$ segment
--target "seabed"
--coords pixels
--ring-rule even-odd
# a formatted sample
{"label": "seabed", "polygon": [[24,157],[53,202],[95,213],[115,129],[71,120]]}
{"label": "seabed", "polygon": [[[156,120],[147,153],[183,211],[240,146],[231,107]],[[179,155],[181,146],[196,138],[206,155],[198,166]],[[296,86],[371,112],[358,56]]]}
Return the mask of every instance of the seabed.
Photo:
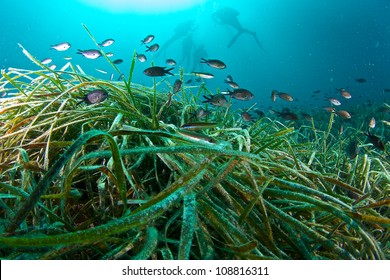
{"label": "seabed", "polygon": [[[352,127],[340,134],[334,113],[323,112],[320,118],[313,117],[310,121],[288,122],[265,116],[249,124],[243,122],[232,107],[216,107],[211,115],[203,121],[219,125],[193,132],[180,127],[195,120],[190,116],[200,107],[202,95],[210,94],[206,86],[183,86],[168,104],[168,93],[157,91],[157,86],[164,82],[172,87],[165,79],[153,79],[154,87],[147,87],[132,83],[135,55],[128,76],[122,81],[99,80],[87,74],[79,67],[68,63],[60,70],[52,70],[43,65],[24,49],[27,57],[39,66],[39,70],[11,69],[1,71],[0,90],[13,93],[0,101],[0,258],[5,259],[195,259],[387,259],[389,255],[390,160],[387,154],[364,142],[365,136]],[[93,105],[79,104],[81,98],[92,89],[104,89],[110,94],[105,101]],[[345,151],[352,138],[358,140],[359,152],[353,160]],[[183,80],[183,69],[177,78]],[[325,117],[328,122],[319,121]]]}

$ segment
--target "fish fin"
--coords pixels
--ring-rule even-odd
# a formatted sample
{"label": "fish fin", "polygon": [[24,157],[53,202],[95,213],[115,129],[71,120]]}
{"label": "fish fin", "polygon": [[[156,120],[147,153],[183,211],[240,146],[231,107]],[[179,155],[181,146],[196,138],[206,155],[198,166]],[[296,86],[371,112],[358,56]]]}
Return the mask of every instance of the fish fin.
{"label": "fish fin", "polygon": [[203,101],[201,102],[203,103],[208,103],[210,100],[211,99],[207,96],[203,95],[203,97],[207,100]]}
{"label": "fish fin", "polygon": [[84,102],[86,101],[82,98],[80,97],[77,98],[82,99],[82,100],[77,103],[76,102],[76,106],[78,106]]}
{"label": "fish fin", "polygon": [[164,68],[164,72],[165,74],[169,74],[173,76],[175,75],[169,72],[170,71],[174,69],[174,67],[170,68],[165,70]]}
{"label": "fish fin", "polygon": [[189,120],[191,120],[195,118],[196,117],[196,113],[190,113],[190,117]]}

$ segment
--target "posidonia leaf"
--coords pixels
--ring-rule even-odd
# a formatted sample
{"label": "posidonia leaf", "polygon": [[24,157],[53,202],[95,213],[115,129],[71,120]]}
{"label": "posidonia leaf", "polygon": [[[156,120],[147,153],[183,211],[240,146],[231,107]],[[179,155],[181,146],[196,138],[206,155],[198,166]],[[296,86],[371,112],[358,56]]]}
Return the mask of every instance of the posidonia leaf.
{"label": "posidonia leaf", "polygon": [[191,250],[192,240],[193,239],[196,226],[196,196],[194,193],[190,193],[184,197],[183,221],[182,226],[180,240],[178,258],[182,260],[189,259]]}
{"label": "posidonia leaf", "polygon": [[156,249],[158,241],[158,232],[156,228],[154,227],[149,227],[146,229],[146,233],[144,246],[140,252],[132,259],[137,260],[145,260],[151,257],[151,256],[154,252]]}
{"label": "posidonia leaf", "polygon": [[[85,133],[78,138],[62,155],[52,166],[38,183],[36,187],[30,195],[30,196],[22,205],[8,226],[6,231],[10,233],[14,232],[16,229],[36,204],[38,200],[41,195],[45,194],[46,190],[52,182],[53,182],[60,171],[73,155],[79,149],[88,141],[93,138],[102,135],[108,136],[107,133],[100,131],[93,130]],[[119,158],[116,162],[116,169],[118,173],[121,178],[117,180],[121,180],[118,184],[124,184],[124,177],[122,168],[118,149],[113,145],[114,149],[113,152],[113,156]],[[124,198],[124,202],[126,206],[126,202],[125,195],[121,194]],[[123,188],[125,186],[119,186],[119,188]],[[122,189],[122,194],[126,191]]]}

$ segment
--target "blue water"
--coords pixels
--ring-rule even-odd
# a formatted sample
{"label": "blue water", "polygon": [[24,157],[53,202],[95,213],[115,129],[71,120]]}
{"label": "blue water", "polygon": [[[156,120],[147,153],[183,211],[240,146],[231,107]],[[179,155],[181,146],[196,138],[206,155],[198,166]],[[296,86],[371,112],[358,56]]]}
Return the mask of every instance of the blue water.
{"label": "blue water", "polygon": [[[371,100],[379,102],[390,102],[390,93],[383,90],[390,87],[390,2],[385,0],[330,0],[324,1],[302,0],[275,0],[207,1],[194,7],[182,10],[146,13],[124,10],[115,12],[92,6],[76,0],[38,1],[12,0],[2,4],[2,18],[0,48],[0,66],[3,70],[9,67],[37,69],[22,53],[18,42],[39,59],[50,57],[59,68],[66,63],[63,56],[71,56],[73,64],[79,64],[87,73],[103,79],[109,79],[109,75],[98,73],[95,68],[103,69],[111,73],[112,69],[104,58],[89,60],[76,54],[77,49],[96,48],[81,24],[85,24],[99,42],[111,37],[117,42],[103,50],[115,53],[114,58],[122,58],[125,62],[117,67],[127,75],[133,52],[145,53],[145,46],[139,43],[147,34],[156,35],[154,42],[162,46],[174,33],[175,28],[192,18],[195,27],[191,38],[183,37],[154,54],[147,53],[148,62],[136,64],[133,82],[151,85],[152,80],[141,72],[153,62],[157,65],[166,66],[165,58],[174,58],[189,74],[193,69],[215,73],[215,79],[207,81],[207,86],[214,92],[218,89],[225,90],[224,78],[229,74],[243,87],[255,93],[255,98],[247,103],[236,102],[244,107],[248,107],[256,102],[260,108],[286,105],[271,103],[270,94],[273,89],[289,93],[299,100],[295,106],[315,109],[328,104],[322,99],[324,95],[335,95],[334,88],[348,87],[354,97],[347,102],[363,103]],[[239,11],[238,19],[243,27],[255,31],[264,49],[259,48],[252,36],[243,33],[229,49],[228,44],[237,31],[226,25],[220,25],[213,21],[211,15],[226,5]],[[193,50],[203,44],[209,58],[218,58],[228,65],[225,70],[217,70],[193,61]],[[67,52],[58,52],[49,49],[51,45],[65,41],[71,42],[72,46]],[[317,101],[311,95],[314,90],[322,90]],[[356,83],[355,78],[366,78],[366,83]],[[183,48],[185,38],[190,42],[189,47]],[[179,66],[172,71],[177,75]],[[172,84],[177,77],[171,77]]]}

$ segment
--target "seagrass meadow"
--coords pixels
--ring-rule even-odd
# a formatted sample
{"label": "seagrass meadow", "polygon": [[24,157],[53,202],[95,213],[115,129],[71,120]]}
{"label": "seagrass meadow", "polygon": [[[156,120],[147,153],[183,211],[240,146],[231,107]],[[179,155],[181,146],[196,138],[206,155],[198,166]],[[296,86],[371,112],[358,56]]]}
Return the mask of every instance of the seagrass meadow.
{"label": "seagrass meadow", "polygon": [[[162,83],[170,84],[164,79],[155,79],[153,88],[132,83],[135,55],[128,74],[123,81],[100,80],[84,73],[80,67],[68,63],[60,70],[50,70],[22,48],[24,54],[38,66],[40,70],[10,69],[1,71],[0,90],[15,93],[0,102],[0,257],[4,259],[299,259],[385,259],[389,257],[389,225],[390,162],[387,154],[359,141],[361,151],[353,160],[344,152],[350,140],[345,134],[356,135],[358,131],[351,128],[341,135],[334,126],[334,113],[324,114],[328,121],[322,125],[312,120],[300,125],[265,117],[245,125],[232,108],[219,107],[207,121],[219,124],[195,133],[183,130],[181,126],[189,121],[199,105],[199,98],[210,93],[206,86],[184,86],[169,103],[168,93],[158,91],[157,86]],[[79,101],[89,90],[104,89],[109,95],[105,101],[91,106]],[[184,80],[182,70],[178,78]]]}

